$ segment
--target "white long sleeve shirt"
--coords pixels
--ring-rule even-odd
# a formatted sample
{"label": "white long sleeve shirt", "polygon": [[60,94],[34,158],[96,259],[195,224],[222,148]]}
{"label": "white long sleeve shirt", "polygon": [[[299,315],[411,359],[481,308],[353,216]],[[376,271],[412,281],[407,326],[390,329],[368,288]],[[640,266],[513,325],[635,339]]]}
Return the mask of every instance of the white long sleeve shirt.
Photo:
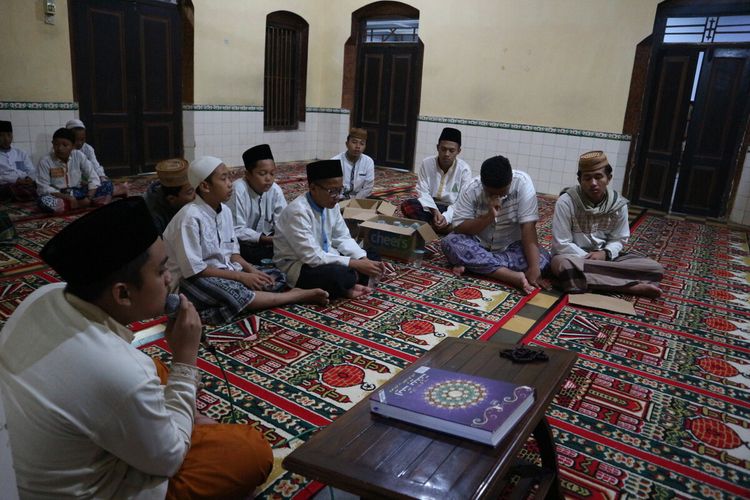
{"label": "white long sleeve shirt", "polygon": [[349,198],[368,198],[372,193],[374,185],[374,170],[375,166],[372,158],[363,153],[353,166],[346,157],[346,150],[331,159],[340,161],[342,168],[343,175],[344,197]]}
{"label": "white long sleeve shirt", "polygon": [[241,241],[257,244],[262,235],[272,235],[275,231],[275,223],[287,203],[281,188],[274,182],[268,192],[259,194],[249,186],[244,177],[234,181],[232,195],[227,204],[231,210],[234,220],[234,228],[237,238]]}
{"label": "white long sleeve shirt", "polygon": [[84,179],[89,190],[99,188],[101,181],[94,168],[82,153],[77,150],[72,150],[66,164],[51,153],[40,160],[37,170],[37,194],[41,196],[53,193],[58,193],[65,189],[80,187]]}
{"label": "white long sleeve shirt", "polygon": [[[511,185],[507,196],[503,201],[499,212],[494,223],[487,226],[477,235],[483,247],[492,251],[501,251],[514,242],[521,240],[521,224],[538,220],[538,207],[535,189],[532,180],[525,172],[513,170]],[[489,209],[489,199],[486,195],[479,177],[475,177],[466,187],[459,196],[454,208],[454,227],[459,226],[463,221],[475,219],[487,213]]]}
{"label": "white long sleeve shirt", "polygon": [[608,215],[589,216],[576,210],[575,203],[569,195],[565,193],[559,197],[556,203],[552,224],[552,255],[564,254],[582,257],[591,252],[605,249],[609,250],[613,259],[617,257],[630,236],[627,205]]}
{"label": "white long sleeve shirt", "polygon": [[21,498],[165,498],[169,477],[178,471],[190,446],[199,371],[193,366],[178,364],[173,366],[166,386],[161,385],[153,361],[131,345],[132,333],[96,306],[64,292],[64,282],[39,288],[19,305],[0,333],[0,387],[6,414],[16,476]]}
{"label": "white long sleeve shirt", "polygon": [[454,211],[453,206],[462,190],[472,180],[471,168],[463,159],[457,158],[453,166],[445,173],[439,168],[437,156],[431,156],[424,159],[419,169],[416,187],[420,202],[423,208],[437,209],[436,201],[449,205],[446,211],[442,214],[448,223],[453,223]]}
{"label": "white long sleeve shirt", "polygon": [[101,178],[106,177],[103,166],[99,163],[97,158],[93,147],[87,143],[84,143],[80,151],[82,152],[92,165],[97,174]]}
{"label": "white long sleeve shirt", "polygon": [[342,216],[338,204],[331,209],[321,209],[315,205],[307,192],[292,201],[283,211],[276,225],[276,231],[274,239],[274,260],[278,268],[286,273],[291,286],[296,285],[302,265],[306,264],[312,267],[335,263],[345,266],[349,265],[350,258],[358,259],[367,256],[366,251],[361,248],[351,236]]}
{"label": "white long sleeve shirt", "polygon": [[221,269],[241,271],[241,265],[231,261],[231,255],[240,253],[238,240],[235,235],[232,215],[230,209],[222,203],[218,212],[205,202],[200,196],[196,196],[195,200],[182,207],[172,219],[164,231],[163,236],[166,247],[168,259],[167,266],[172,276],[173,285],[178,286],[181,278],[188,278],[201,272],[209,266]]}
{"label": "white long sleeve shirt", "polygon": [[17,148],[11,147],[7,150],[0,149],[0,184],[15,183],[19,178],[22,179],[28,177],[32,179],[36,179],[36,170],[27,153]]}

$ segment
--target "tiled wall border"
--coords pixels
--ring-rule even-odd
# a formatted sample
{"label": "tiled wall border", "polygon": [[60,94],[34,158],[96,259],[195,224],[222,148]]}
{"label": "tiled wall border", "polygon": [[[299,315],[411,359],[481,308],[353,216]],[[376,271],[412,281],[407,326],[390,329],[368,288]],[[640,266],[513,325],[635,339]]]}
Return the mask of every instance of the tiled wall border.
{"label": "tiled wall border", "polygon": [[0,101],[0,109],[7,110],[78,110],[79,108],[77,102],[22,102]]}
{"label": "tiled wall border", "polygon": [[478,126],[483,127],[516,130],[547,133],[562,135],[566,135],[625,141],[631,141],[631,135],[603,132],[575,129],[512,123],[480,120],[464,119],[447,117],[425,116],[419,116],[418,120],[420,121],[441,123],[459,125]]}
{"label": "tiled wall border", "polygon": [[[265,109],[263,106],[251,105],[226,105],[204,104],[184,104],[182,108],[185,111],[236,111],[257,112],[261,112]],[[346,109],[336,108],[314,107],[306,107],[306,112],[341,114],[348,114],[351,112]]]}

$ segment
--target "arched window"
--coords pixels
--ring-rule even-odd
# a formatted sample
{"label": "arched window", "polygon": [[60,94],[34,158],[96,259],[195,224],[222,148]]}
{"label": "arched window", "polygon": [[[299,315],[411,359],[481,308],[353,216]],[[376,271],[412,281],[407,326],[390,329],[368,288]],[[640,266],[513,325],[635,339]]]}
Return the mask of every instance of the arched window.
{"label": "arched window", "polygon": [[285,11],[276,11],[267,15],[266,30],[264,84],[264,130],[292,130],[298,128],[299,121],[305,121],[305,107],[308,23],[298,15]]}

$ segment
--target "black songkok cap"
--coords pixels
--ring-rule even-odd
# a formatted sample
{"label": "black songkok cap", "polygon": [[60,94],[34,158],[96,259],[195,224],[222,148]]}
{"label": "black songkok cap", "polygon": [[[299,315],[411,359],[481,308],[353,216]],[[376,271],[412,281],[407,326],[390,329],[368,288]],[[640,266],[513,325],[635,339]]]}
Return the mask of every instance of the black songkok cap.
{"label": "black songkok cap", "polygon": [[152,218],[142,196],[135,196],[114,202],[91,212],[76,220],[64,228],[43,247],[40,254],[42,259],[61,275],[64,281],[76,285],[87,285],[101,280],[129,263],[149,248],[158,237]]}
{"label": "black songkok cap", "polygon": [[509,160],[503,156],[498,155],[484,161],[481,166],[480,173],[480,178],[483,185],[492,188],[503,188],[509,185],[512,180],[512,169]]}
{"label": "black songkok cap", "polygon": [[13,132],[12,127],[12,123],[9,121],[0,121],[0,132],[6,132],[11,133]]}
{"label": "black songkok cap", "polygon": [[75,143],[75,135],[73,130],[64,127],[56,130],[53,135],[53,141],[58,138],[68,139],[70,142]]}
{"label": "black songkok cap", "polygon": [[274,160],[270,146],[267,144],[260,144],[262,145],[257,145],[245,151],[242,156],[245,168],[251,171],[255,166],[256,162],[267,159]]}
{"label": "black songkok cap", "polygon": [[319,180],[339,177],[343,177],[343,174],[340,161],[338,160],[323,160],[310,163],[306,166],[307,172],[307,178],[309,182]]}
{"label": "black songkok cap", "polygon": [[457,143],[460,147],[461,143],[461,134],[460,130],[453,128],[449,127],[445,127],[442,131],[438,140],[438,142],[443,141],[451,141]]}

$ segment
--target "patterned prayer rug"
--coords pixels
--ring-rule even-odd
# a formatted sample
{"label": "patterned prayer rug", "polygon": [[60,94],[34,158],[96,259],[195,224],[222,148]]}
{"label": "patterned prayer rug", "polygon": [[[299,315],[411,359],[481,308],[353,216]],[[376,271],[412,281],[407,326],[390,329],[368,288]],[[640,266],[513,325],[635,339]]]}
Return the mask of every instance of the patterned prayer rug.
{"label": "patterned prayer rug", "polygon": [[638,319],[625,318],[561,305],[541,329],[526,340],[529,344],[573,350],[581,357],[548,413],[556,437],[565,493],[573,498],[616,497],[621,493],[638,498],[649,497],[746,498],[750,493],[750,453],[747,447],[750,437],[750,348],[740,343],[704,339],[700,331],[671,328],[657,328]]}

